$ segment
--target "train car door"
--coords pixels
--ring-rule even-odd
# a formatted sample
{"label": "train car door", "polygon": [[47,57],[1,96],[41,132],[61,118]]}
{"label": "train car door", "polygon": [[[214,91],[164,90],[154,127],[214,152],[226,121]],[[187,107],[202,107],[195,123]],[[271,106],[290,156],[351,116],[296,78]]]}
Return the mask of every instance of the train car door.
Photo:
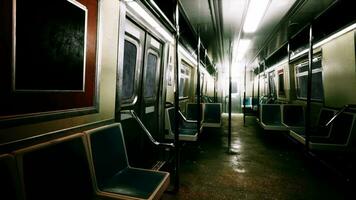
{"label": "train car door", "polygon": [[141,109],[141,113],[142,119],[144,123],[148,129],[154,136],[159,137],[157,134],[158,130],[158,99],[160,96],[158,93],[159,89],[161,66],[162,45],[159,41],[152,37],[150,34],[146,33],[146,43],[144,65],[143,69],[142,88],[142,95],[141,105],[145,107]]}
{"label": "train car door", "polygon": [[[129,19],[126,19],[125,25],[124,54],[122,70],[123,76],[122,75],[121,98],[121,110],[134,110],[138,116],[155,138],[158,137],[158,103],[159,79],[161,70],[161,63],[162,45],[159,41],[155,39],[147,32]],[[130,115],[122,114],[121,119],[125,140],[129,158],[129,161],[132,166],[150,168],[157,159],[155,155],[153,146],[150,142],[147,137],[138,124]]]}

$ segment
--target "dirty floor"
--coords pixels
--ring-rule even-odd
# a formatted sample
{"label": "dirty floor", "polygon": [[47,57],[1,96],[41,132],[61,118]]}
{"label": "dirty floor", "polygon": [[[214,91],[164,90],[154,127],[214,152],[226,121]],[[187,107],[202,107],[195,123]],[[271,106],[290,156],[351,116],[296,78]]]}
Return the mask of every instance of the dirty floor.
{"label": "dirty floor", "polygon": [[180,188],[178,194],[165,193],[162,198],[163,200],[188,199],[201,200],[215,199],[230,200],[241,199],[245,200],[252,199],[260,200],[263,199],[280,199],[284,200],[305,199],[356,199],[350,191],[343,183],[340,179],[333,175],[323,166],[312,159],[308,159],[300,149],[290,140],[281,133],[269,132],[264,132],[258,125],[255,117],[250,116],[246,118],[246,125],[244,128],[242,115],[237,114],[232,116],[233,125],[232,130],[232,154],[227,153],[227,116],[223,114],[223,124],[222,128],[217,128],[205,129],[201,139],[198,143],[188,144],[183,147],[182,154],[180,176]]}

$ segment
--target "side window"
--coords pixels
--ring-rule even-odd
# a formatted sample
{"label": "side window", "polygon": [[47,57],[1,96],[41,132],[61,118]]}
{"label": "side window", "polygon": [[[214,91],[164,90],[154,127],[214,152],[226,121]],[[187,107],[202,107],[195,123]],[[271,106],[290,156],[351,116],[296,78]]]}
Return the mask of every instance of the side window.
{"label": "side window", "polygon": [[269,94],[269,90],[268,79],[266,74],[263,75],[264,79],[263,77],[264,83],[264,88],[263,95],[265,95],[265,96]]}
{"label": "side window", "polygon": [[137,57],[137,46],[133,43],[127,40],[125,40],[124,47],[123,76],[122,97],[123,100],[127,100],[131,99],[134,95],[135,89],[135,76]]}
{"label": "side window", "polygon": [[270,72],[269,71],[268,78],[268,83],[269,91],[268,95],[274,97],[276,96],[276,88],[274,79],[275,75],[274,71]]}
{"label": "side window", "polygon": [[180,75],[179,84],[179,97],[188,97],[189,95],[190,78],[191,74],[191,67],[190,67],[182,62],[180,66],[180,72],[179,77]]}
{"label": "side window", "polygon": [[284,73],[283,69],[282,69],[278,71],[278,96],[285,96],[284,80]]}
{"label": "side window", "polygon": [[145,76],[144,93],[144,97],[147,98],[153,98],[155,97],[156,85],[156,75],[158,64],[158,56],[155,54],[151,52],[149,52],[147,58],[147,62],[145,72]]}
{"label": "side window", "polygon": [[[320,56],[313,59],[312,72],[312,85],[311,98],[312,100],[323,101],[324,97],[323,89],[322,76],[322,69],[321,56]],[[309,62],[305,61],[300,63],[295,66],[296,81],[297,97],[301,99],[306,99],[307,97],[307,89],[308,69]]]}

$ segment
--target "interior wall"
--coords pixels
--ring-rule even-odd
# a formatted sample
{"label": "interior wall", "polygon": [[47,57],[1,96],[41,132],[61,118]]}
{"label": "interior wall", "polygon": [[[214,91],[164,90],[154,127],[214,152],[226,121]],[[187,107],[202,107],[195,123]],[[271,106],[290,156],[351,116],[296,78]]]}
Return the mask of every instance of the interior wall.
{"label": "interior wall", "polygon": [[355,91],[356,85],[356,79],[355,56],[355,31],[350,31],[344,35],[333,40],[329,42],[322,46],[323,81],[325,100],[325,106],[332,107],[341,107],[346,104],[355,104],[356,100],[356,95]]}

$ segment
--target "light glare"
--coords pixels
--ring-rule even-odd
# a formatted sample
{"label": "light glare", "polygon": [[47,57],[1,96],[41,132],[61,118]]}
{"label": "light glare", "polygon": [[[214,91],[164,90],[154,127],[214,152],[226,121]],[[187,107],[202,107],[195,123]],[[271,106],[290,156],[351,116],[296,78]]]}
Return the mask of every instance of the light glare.
{"label": "light glare", "polygon": [[250,46],[251,40],[247,39],[241,39],[239,42],[237,49],[237,60],[241,60],[243,58],[249,47]]}
{"label": "light glare", "polygon": [[250,0],[250,2],[248,8],[247,14],[243,28],[244,32],[254,32],[256,31],[261,20],[267,8],[269,1],[270,0]]}
{"label": "light glare", "polygon": [[172,44],[174,40],[172,36],[159,25],[156,21],[156,20],[151,17],[138,3],[134,1],[127,2],[127,4],[130,8],[131,8],[138,14],[151,26],[168,41]]}

